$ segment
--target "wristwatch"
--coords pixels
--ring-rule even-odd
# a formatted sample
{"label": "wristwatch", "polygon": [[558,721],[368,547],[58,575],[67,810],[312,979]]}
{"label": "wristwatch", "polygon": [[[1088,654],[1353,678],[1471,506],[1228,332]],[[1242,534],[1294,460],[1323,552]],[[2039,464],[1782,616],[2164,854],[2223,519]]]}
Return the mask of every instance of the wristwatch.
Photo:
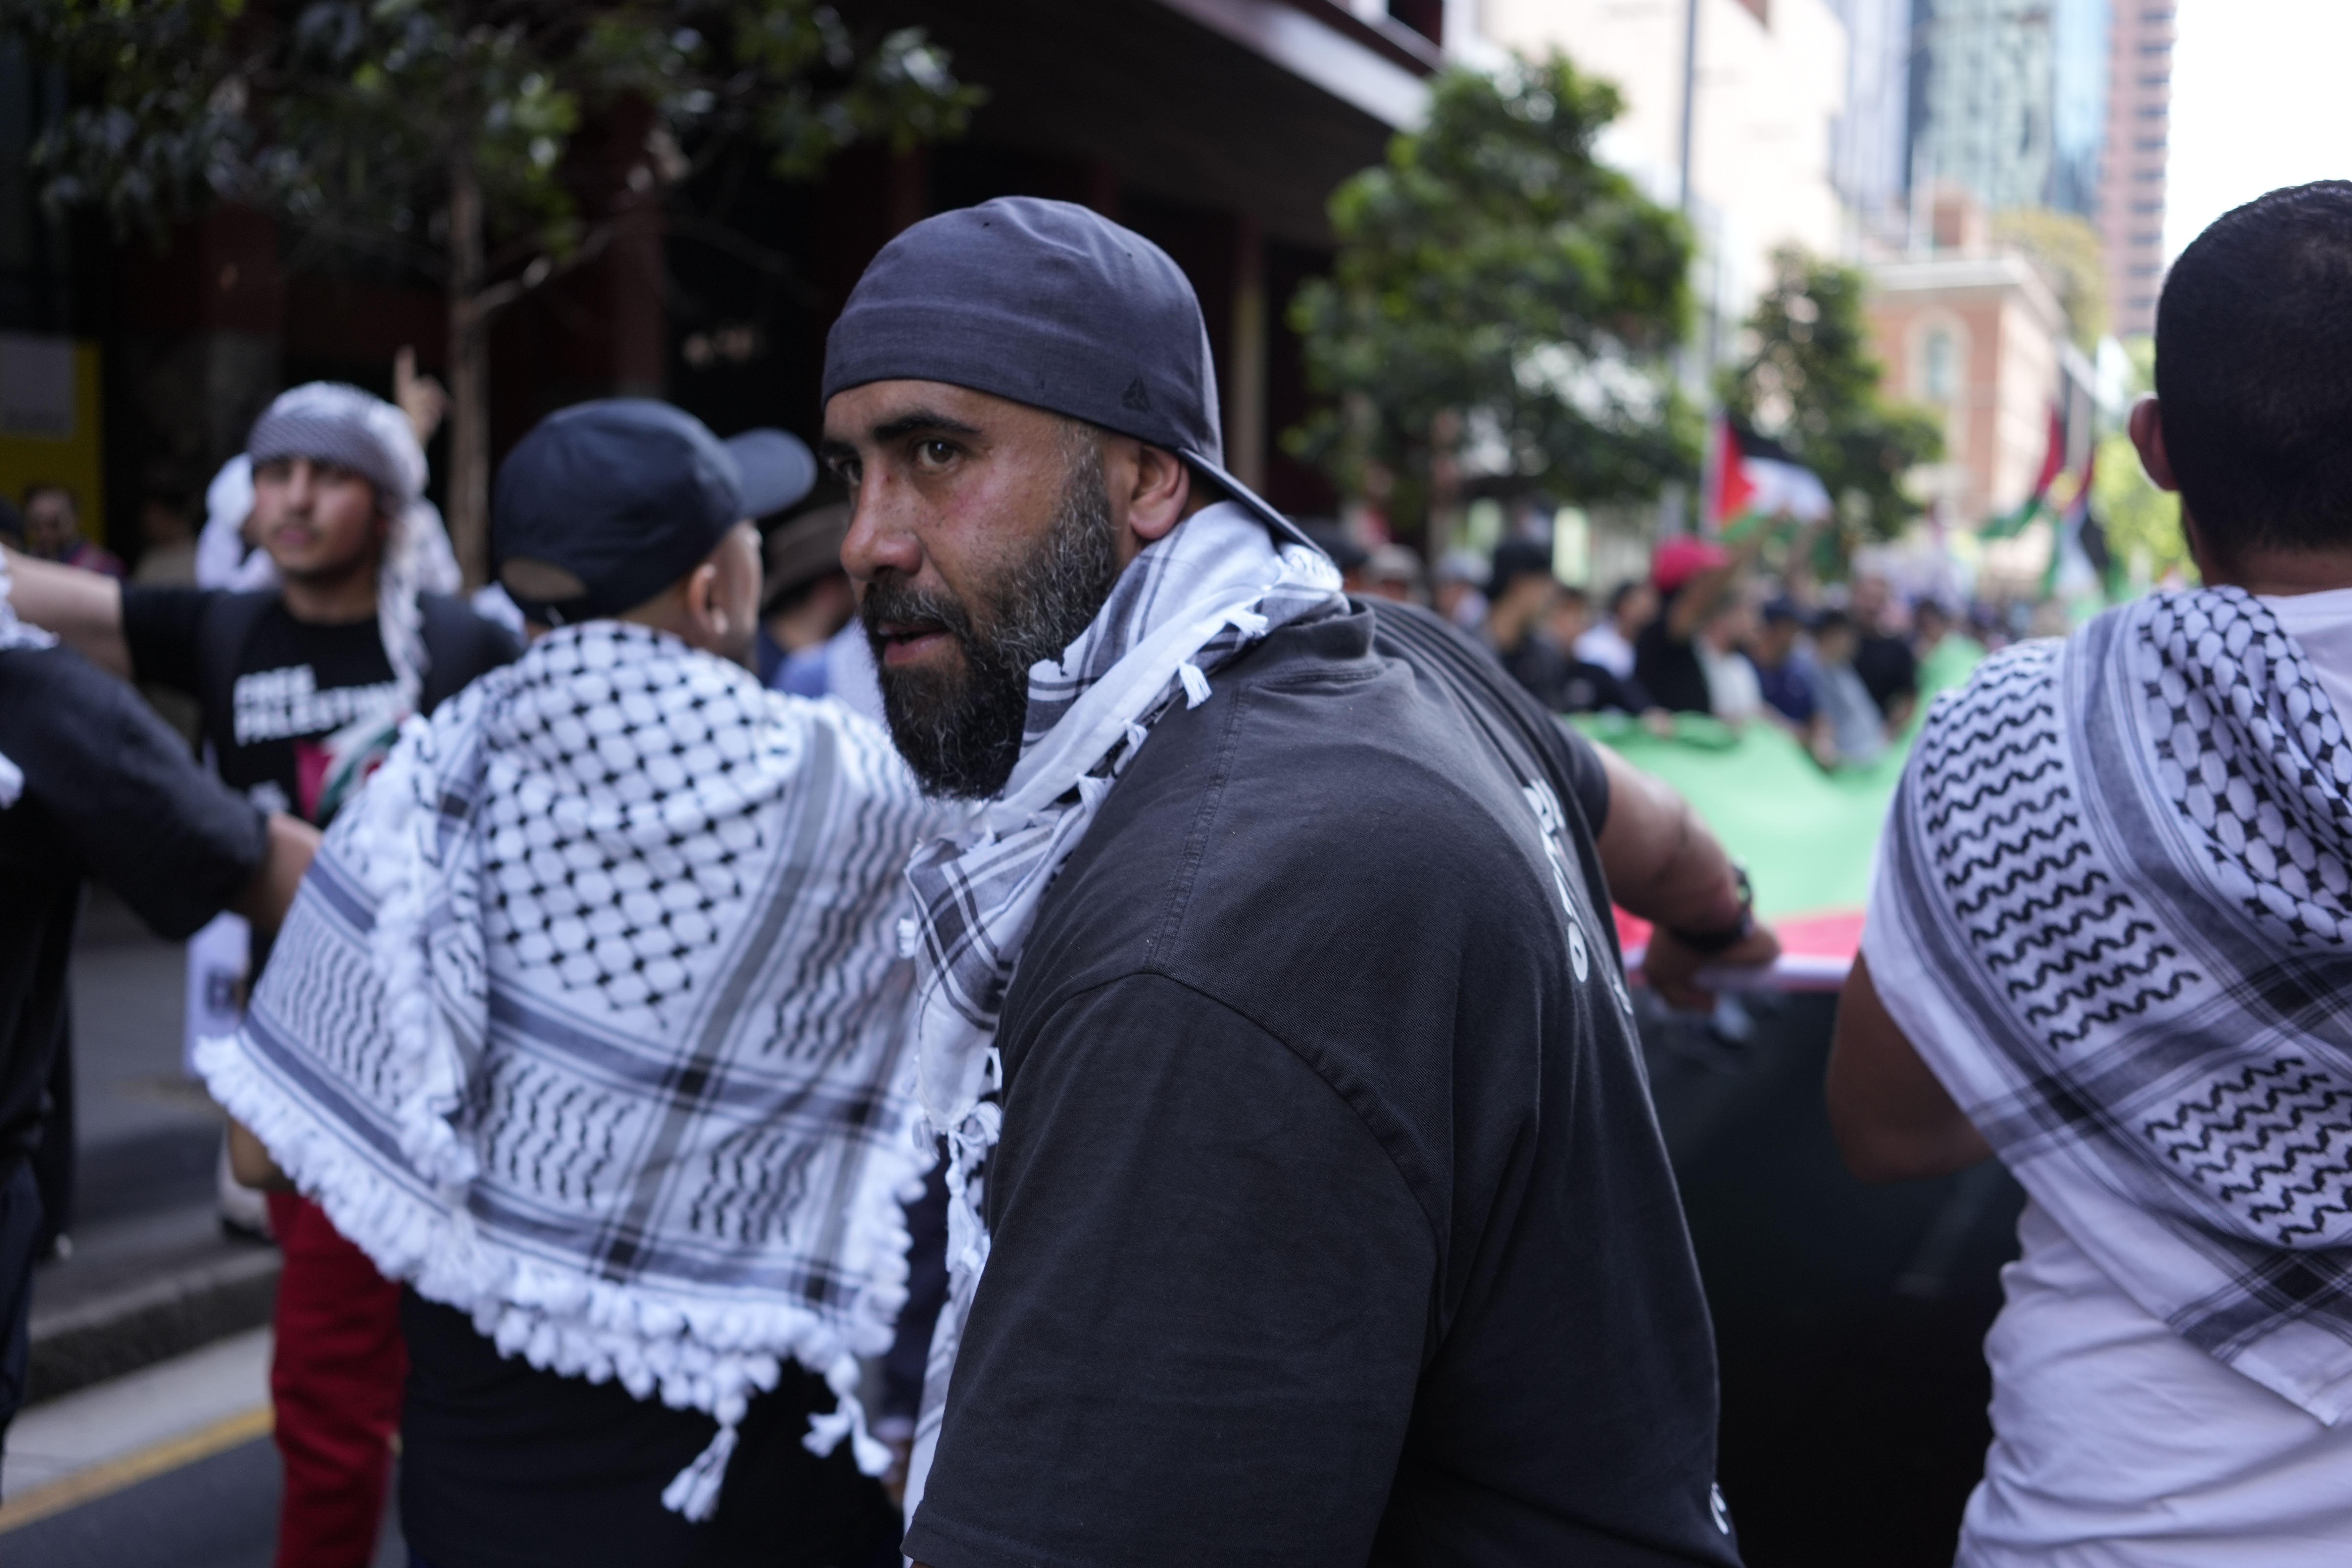
{"label": "wristwatch", "polygon": [[1738,912],[1735,921],[1728,926],[1710,931],[1696,931],[1669,927],[1669,931],[1683,946],[1702,956],[1709,956],[1730,949],[1748,938],[1755,930],[1752,885],[1745,866],[1735,860],[1732,867]]}

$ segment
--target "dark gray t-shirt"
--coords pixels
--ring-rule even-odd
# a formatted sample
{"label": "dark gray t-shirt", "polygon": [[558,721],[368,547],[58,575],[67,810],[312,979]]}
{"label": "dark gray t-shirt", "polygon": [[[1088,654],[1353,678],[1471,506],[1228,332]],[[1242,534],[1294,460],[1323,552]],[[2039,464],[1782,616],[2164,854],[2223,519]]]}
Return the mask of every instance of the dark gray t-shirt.
{"label": "dark gray t-shirt", "polygon": [[1285,629],[1214,679],[1209,701],[1162,719],[1049,892],[1011,989],[999,1037],[1006,1071],[1003,1135],[987,1173],[992,1251],[956,1368],[936,1463],[905,1550],[932,1568],[1197,1563],[1643,1564],[1738,1561],[1712,1504],[1717,1378],[1707,1315],[1636,1050],[1591,837],[1608,805],[1598,757],[1533,706],[1487,656],[1424,613],[1363,608]]}
{"label": "dark gray t-shirt", "polygon": [[68,974],[84,877],[106,882],[158,936],[184,939],[229,903],[266,861],[268,843],[266,816],[197,767],[182,739],[164,725],[130,686],[63,647],[0,650],[0,750],[23,773],[22,797],[0,812],[0,1171],[38,1142],[50,1066],[69,1037]]}

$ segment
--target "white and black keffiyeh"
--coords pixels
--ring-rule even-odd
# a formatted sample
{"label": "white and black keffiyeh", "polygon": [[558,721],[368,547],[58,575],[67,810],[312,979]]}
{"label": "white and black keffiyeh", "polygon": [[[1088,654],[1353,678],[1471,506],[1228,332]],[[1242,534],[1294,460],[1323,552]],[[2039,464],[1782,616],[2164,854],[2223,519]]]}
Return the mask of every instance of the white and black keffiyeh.
{"label": "white and black keffiyeh", "polygon": [[1004,790],[954,832],[923,845],[907,871],[919,905],[911,933],[919,963],[917,1050],[921,1104],[929,1124],[946,1137],[950,1151],[950,1292],[931,1348],[905,1502],[909,1519],[921,1498],[958,1343],[989,1250],[974,1172],[999,1134],[999,1108],[988,1099],[1002,1084],[993,1042],[1001,1007],[1041,899],[1155,721],[1180,699],[1195,707],[1210,696],[1209,675],[1274,628],[1339,604],[1339,576],[1325,556],[1302,545],[1276,545],[1264,522],[1236,503],[1208,507],[1144,550],[1119,578],[1100,613],[1058,662],[1032,667],[1022,754]]}
{"label": "white and black keffiyeh", "polygon": [[1968,687],[1937,701],[1898,792],[1885,844],[1863,949],[1888,1010],[2028,1190],[2136,1300],[2188,1341],[2332,1425],[2352,1404],[2352,744],[2303,652],[2261,601],[2235,588],[2167,594],[2111,611],[2063,643],[2029,643],[1989,660]]}
{"label": "white and black keffiyeh", "polygon": [[887,1466],[854,1399],[858,1357],[887,1351],[905,1292],[907,1237],[899,1204],[930,1162],[915,1136],[908,1015],[913,978],[896,941],[905,858],[937,819],[880,731],[837,706],[768,694],[749,673],[646,628],[601,620],[556,631],[404,733],[388,762],[336,821],[302,887],[238,1036],[205,1042],[197,1059],[213,1092],[386,1275],[467,1312],[504,1353],[715,1415],[719,1436],[663,1498],[691,1519],[709,1515],[746,1403],[792,1358],[829,1379],[841,1408],[814,1421],[809,1446],[824,1453],[848,1435],[869,1474]]}

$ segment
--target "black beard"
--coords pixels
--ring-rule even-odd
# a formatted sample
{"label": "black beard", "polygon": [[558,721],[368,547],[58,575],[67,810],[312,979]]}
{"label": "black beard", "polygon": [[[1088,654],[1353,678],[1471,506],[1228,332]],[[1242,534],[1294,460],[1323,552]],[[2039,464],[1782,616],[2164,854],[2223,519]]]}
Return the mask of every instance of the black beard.
{"label": "black beard", "polygon": [[[1047,536],[1025,560],[975,594],[980,614],[954,596],[917,592],[894,575],[877,579],[865,595],[859,611],[875,652],[886,717],[896,746],[928,793],[981,800],[1001,793],[1019,758],[1028,703],[1028,671],[1039,660],[1056,660],[1097,616],[1118,574],[1115,531],[1097,450],[1085,440],[1074,458],[1069,478]],[[893,670],[882,662],[882,645],[874,629],[881,623],[935,625],[953,639],[961,654],[961,665],[942,669]]]}

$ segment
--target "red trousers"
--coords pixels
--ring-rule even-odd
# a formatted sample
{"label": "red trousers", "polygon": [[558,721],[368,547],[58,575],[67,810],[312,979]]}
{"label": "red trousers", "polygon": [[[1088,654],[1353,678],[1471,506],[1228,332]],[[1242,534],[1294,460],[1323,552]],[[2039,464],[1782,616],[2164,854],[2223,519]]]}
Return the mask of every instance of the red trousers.
{"label": "red trousers", "polygon": [[285,1480],[276,1568],[365,1568],[373,1558],[388,1485],[407,1363],[399,1325],[399,1292],[354,1246],[339,1235],[319,1206],[290,1192],[268,1196],[271,1223],[284,1258],[276,1303],[272,1397]]}

